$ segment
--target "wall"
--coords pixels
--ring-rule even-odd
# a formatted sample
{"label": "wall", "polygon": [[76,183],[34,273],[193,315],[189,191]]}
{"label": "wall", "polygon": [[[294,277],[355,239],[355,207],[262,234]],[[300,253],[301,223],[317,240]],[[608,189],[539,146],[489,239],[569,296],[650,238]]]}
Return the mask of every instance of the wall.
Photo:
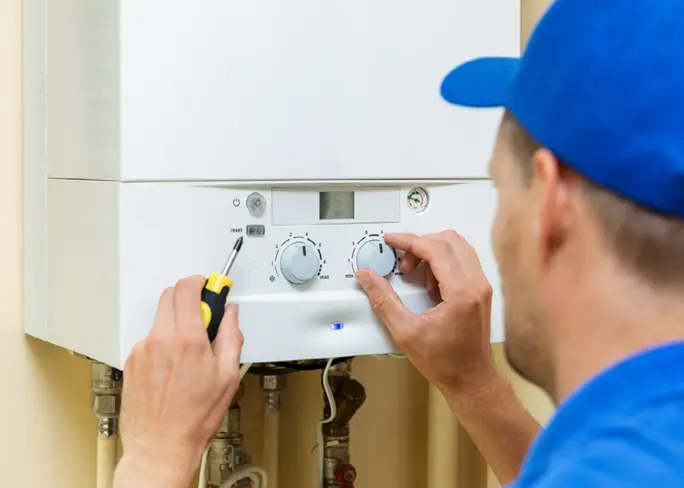
{"label": "wall", "polygon": [[0,487],[46,486],[84,488],[93,486],[94,468],[95,427],[89,409],[89,368],[80,360],[60,349],[23,337],[21,316],[22,296],[21,183],[22,179],[21,120],[21,0],[0,0],[0,362],[2,374],[0,383]]}
{"label": "wall", "polygon": [[[3,373],[0,377],[0,487],[51,486],[55,488],[91,488],[94,483],[95,424],[89,408],[89,365],[57,348],[24,337],[22,330],[21,303],[22,276],[21,201],[22,160],[21,139],[21,0],[0,0],[0,363]],[[452,421],[440,400],[404,360],[362,358],[355,366],[355,376],[365,384],[370,397],[353,424],[353,459],[361,474],[359,488],[375,486],[401,488],[423,486],[427,476],[429,488],[451,487],[472,488],[485,485],[484,466],[465,436]],[[282,488],[312,486],[315,461],[310,451],[313,446],[315,420],[320,416],[321,395],[317,375],[302,375],[292,380],[284,395],[281,431],[282,449],[280,476]],[[260,458],[261,398],[254,379],[250,379],[244,410],[252,412],[244,422],[249,448]],[[545,419],[551,411],[548,401],[533,388],[512,376],[520,396],[538,418]],[[528,31],[549,0],[523,0],[524,34]],[[501,348],[497,346],[497,358],[503,364]],[[489,475],[489,486],[496,486]]]}

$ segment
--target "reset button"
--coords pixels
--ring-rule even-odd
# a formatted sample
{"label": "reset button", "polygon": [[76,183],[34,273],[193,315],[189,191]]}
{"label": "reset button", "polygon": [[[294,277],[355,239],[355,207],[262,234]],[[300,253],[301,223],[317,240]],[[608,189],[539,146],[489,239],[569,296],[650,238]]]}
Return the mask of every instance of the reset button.
{"label": "reset button", "polygon": [[265,235],[265,226],[263,225],[247,225],[246,230],[246,232],[247,236],[252,237],[261,237]]}

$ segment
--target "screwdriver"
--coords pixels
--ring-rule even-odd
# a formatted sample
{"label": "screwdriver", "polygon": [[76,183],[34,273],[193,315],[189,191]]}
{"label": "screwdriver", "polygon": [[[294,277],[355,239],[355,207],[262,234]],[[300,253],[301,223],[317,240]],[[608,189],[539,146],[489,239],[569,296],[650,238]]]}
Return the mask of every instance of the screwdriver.
{"label": "screwdriver", "polygon": [[213,342],[216,336],[225,311],[226,302],[233,283],[228,275],[243,244],[243,238],[241,235],[237,240],[229,257],[221,273],[213,273],[209,276],[202,292],[201,312],[210,342]]}

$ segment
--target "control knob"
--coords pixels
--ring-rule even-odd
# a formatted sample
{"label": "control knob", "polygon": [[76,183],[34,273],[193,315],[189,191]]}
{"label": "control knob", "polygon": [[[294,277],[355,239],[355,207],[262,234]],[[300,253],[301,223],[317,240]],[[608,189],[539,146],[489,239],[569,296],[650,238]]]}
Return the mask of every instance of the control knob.
{"label": "control knob", "polygon": [[382,240],[378,239],[372,239],[363,243],[358,249],[356,259],[356,264],[358,269],[370,269],[384,277],[388,275],[395,269],[396,255],[395,251]]}
{"label": "control knob", "polygon": [[290,244],[283,250],[280,260],[280,266],[282,274],[290,283],[297,284],[302,284],[312,280],[316,277],[319,271],[320,263],[319,255],[315,247],[310,242],[295,242]]}

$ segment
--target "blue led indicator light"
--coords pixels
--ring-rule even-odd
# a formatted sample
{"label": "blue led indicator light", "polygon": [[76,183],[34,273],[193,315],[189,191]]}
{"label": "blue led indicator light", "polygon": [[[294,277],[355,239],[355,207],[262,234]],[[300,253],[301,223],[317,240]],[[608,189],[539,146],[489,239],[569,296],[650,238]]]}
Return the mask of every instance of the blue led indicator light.
{"label": "blue led indicator light", "polygon": [[341,330],[344,326],[344,324],[340,322],[335,322],[330,324],[330,329],[333,330]]}

